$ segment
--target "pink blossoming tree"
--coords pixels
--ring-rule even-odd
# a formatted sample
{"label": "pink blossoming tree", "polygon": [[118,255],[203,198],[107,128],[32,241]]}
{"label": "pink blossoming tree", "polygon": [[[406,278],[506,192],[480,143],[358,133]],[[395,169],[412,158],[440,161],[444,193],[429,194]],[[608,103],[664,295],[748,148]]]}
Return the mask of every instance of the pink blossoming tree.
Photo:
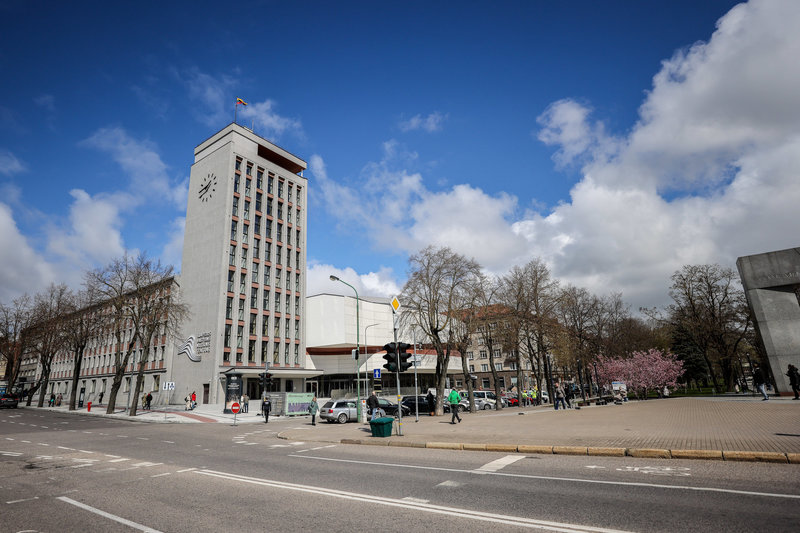
{"label": "pink blossoming tree", "polygon": [[674,354],[651,348],[648,352],[641,351],[633,352],[630,357],[615,359],[603,356],[597,356],[597,371],[601,382],[610,385],[612,381],[620,381],[625,383],[629,391],[636,392],[639,397],[646,398],[648,390],[660,390],[666,387],[677,387],[677,379],[683,372],[683,362],[678,360]]}

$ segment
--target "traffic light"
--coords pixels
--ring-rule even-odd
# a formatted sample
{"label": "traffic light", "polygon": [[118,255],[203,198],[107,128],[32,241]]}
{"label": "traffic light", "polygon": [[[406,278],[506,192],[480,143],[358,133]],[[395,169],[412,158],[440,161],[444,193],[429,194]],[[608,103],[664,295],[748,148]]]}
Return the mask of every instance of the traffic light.
{"label": "traffic light", "polygon": [[396,372],[398,368],[398,358],[397,347],[396,343],[389,343],[383,346],[383,348],[387,353],[382,357],[388,362],[382,366],[390,372]]}
{"label": "traffic light", "polygon": [[260,373],[259,375],[261,379],[262,390],[266,391],[271,385],[272,383],[272,377],[270,373],[263,372],[265,373]]}
{"label": "traffic light", "polygon": [[413,354],[406,352],[412,345],[405,343],[398,343],[398,356],[397,360],[398,362],[399,372],[404,372],[410,368],[414,364],[407,360],[412,357]]}

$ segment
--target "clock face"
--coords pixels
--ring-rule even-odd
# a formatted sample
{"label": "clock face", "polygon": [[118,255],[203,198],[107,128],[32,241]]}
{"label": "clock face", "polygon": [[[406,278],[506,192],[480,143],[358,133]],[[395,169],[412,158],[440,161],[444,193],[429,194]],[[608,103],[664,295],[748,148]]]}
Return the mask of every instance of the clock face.
{"label": "clock face", "polygon": [[217,182],[217,178],[213,173],[209,173],[202,181],[198,193],[198,197],[202,202],[206,202],[212,198]]}

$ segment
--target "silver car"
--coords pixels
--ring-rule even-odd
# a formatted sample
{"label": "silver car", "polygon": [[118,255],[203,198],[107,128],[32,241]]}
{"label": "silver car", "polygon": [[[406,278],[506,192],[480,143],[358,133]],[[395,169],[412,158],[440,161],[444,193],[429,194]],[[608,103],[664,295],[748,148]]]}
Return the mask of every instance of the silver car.
{"label": "silver car", "polygon": [[340,400],[332,400],[325,403],[320,410],[320,419],[325,420],[330,423],[337,422],[342,424],[351,421],[357,421],[357,401],[354,399],[342,399]]}

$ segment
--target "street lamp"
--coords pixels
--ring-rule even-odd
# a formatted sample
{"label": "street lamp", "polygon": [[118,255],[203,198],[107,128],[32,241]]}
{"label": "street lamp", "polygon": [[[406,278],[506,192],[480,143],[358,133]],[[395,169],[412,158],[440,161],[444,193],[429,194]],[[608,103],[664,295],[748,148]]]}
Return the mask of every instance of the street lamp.
{"label": "street lamp", "polygon": [[[357,290],[353,286],[334,275],[330,275],[330,281],[338,281],[353,289],[356,296],[356,323],[357,345],[356,354],[360,354],[359,319],[359,298]],[[361,421],[362,414],[360,398],[360,386],[358,365],[359,366],[358,358],[354,359],[357,391],[357,420]]]}
{"label": "street lamp", "polygon": [[[379,323],[375,323],[366,326],[365,329],[365,383],[368,383],[369,379],[369,374],[368,376],[369,369],[367,363],[369,356],[368,352],[367,331],[369,328],[374,326],[379,325]],[[368,391],[365,391],[365,395]]]}

